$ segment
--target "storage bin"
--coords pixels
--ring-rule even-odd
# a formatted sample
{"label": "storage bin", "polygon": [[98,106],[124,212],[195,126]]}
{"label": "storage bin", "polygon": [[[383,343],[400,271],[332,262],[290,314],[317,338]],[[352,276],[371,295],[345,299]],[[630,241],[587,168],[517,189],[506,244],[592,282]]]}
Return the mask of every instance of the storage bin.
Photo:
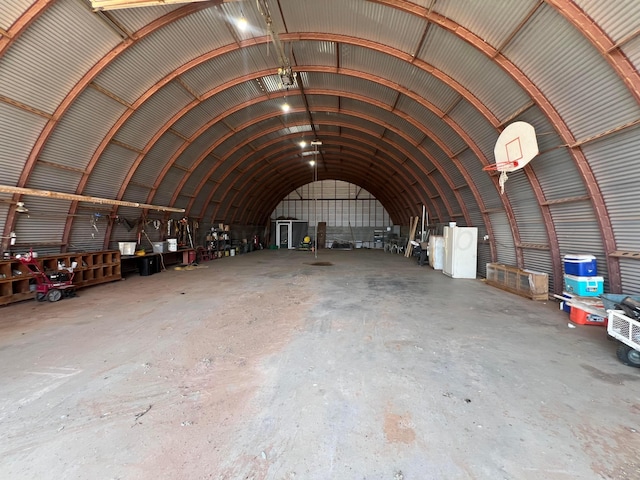
{"label": "storage bin", "polygon": [[591,255],[565,255],[563,259],[565,274],[570,275],[587,277],[588,276],[597,276],[597,269],[596,258]]}
{"label": "storage bin", "polygon": [[608,322],[608,317],[592,314],[574,306],[572,306],[569,318],[573,322],[577,324],[584,325],[593,325],[606,326]]}
{"label": "storage bin", "polygon": [[135,254],[136,242],[118,242],[118,244],[121,255],[133,255]]}
{"label": "storage bin", "polygon": [[167,251],[167,242],[154,242],[152,246],[153,246],[153,252],[156,253],[166,253]]}
{"label": "storage bin", "polygon": [[176,252],[177,250],[177,239],[173,238],[169,238],[167,241],[168,245],[168,251],[171,252]]}
{"label": "storage bin", "polygon": [[593,276],[591,277],[570,275],[564,274],[564,285],[566,292],[579,296],[589,297],[602,295],[603,291],[603,284],[604,280],[603,277]]}

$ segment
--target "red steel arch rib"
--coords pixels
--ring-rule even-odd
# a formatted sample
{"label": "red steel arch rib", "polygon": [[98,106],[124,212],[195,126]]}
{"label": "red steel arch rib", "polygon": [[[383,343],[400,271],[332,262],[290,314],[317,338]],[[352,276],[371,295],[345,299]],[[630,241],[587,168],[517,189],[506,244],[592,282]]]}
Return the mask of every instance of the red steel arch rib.
{"label": "red steel arch rib", "polygon": [[[327,164],[331,165],[330,175],[334,175],[342,166],[335,167],[336,159],[343,158],[350,159],[352,164],[356,164],[362,167],[359,171],[359,180],[355,183],[365,188],[373,194],[384,204],[384,197],[387,189],[396,194],[405,190],[409,184],[407,173],[402,171],[397,173],[400,178],[396,179],[393,165],[378,159],[372,159],[360,147],[355,151],[334,153],[332,148],[323,147],[323,158]],[[237,195],[242,194],[252,195],[254,188],[246,186],[264,172],[269,172],[273,165],[284,160],[286,169],[305,172],[309,170],[308,162],[299,157],[299,151],[293,152],[286,144],[272,149],[273,154],[269,157],[270,163],[258,163],[238,179],[237,183],[243,182],[243,189],[236,188],[236,193],[229,202],[225,203],[227,209],[218,218],[226,218],[229,206],[234,204]],[[399,213],[414,205],[419,204],[423,201],[415,191],[408,191],[403,206],[396,208],[395,220],[409,220]],[[272,192],[278,189],[270,184],[264,184],[255,188],[261,188],[266,192]],[[262,210],[265,217],[272,212],[263,205],[258,210]],[[385,205],[389,212],[393,212],[392,208]],[[209,199],[216,192],[209,192]],[[221,197],[225,199],[229,189]],[[367,178],[372,179],[374,183],[368,182]],[[253,209],[253,205],[248,205],[249,210]],[[219,210],[214,211],[214,218]],[[377,168],[371,169],[372,164]],[[287,190],[285,195],[291,191]]]}
{"label": "red steel arch rib", "polygon": [[[339,145],[340,141],[348,140],[357,142],[358,144],[365,143],[365,139],[361,137],[340,133],[327,131],[322,134],[323,139],[337,139],[334,145]],[[273,150],[276,144],[284,142],[292,142],[299,136],[296,134],[290,134],[280,138],[274,139],[260,145],[260,149],[269,149],[273,153],[278,153],[282,148],[276,151]],[[227,170],[227,173],[243,164],[249,158],[255,155],[254,151],[236,160]],[[378,145],[377,149],[381,151],[391,158],[395,158],[398,164],[402,166],[402,162],[398,159],[394,153],[387,149],[382,148]],[[209,194],[207,199],[198,217],[203,218],[208,204],[216,191],[212,190]],[[232,205],[237,197],[247,186],[243,183],[239,188],[235,188],[236,192],[230,200]],[[226,198],[233,186],[229,186],[221,195],[222,198]],[[212,213],[212,219],[215,219],[218,215],[220,204]],[[429,195],[429,189],[420,181],[422,187],[422,191]],[[426,198],[422,197],[421,200],[422,204],[429,204]],[[225,181],[226,175],[223,175],[220,179],[221,182]],[[353,148],[353,144],[349,142],[349,146]],[[218,218],[224,218],[223,214]],[[438,215],[442,215],[441,211]]]}
{"label": "red steel arch rib", "polygon": [[[409,205],[401,205],[401,200],[396,196],[391,196],[381,190],[382,194],[378,195],[373,192],[374,188],[361,182],[362,164],[366,165],[367,160],[353,156],[347,157],[353,165],[346,167],[338,173],[329,175],[318,173],[318,180],[331,179],[343,179],[367,189],[379,200],[392,217],[399,218],[408,217],[406,211]],[[262,225],[276,206],[292,189],[286,188],[274,180],[262,183],[271,184],[278,184],[277,188],[271,189],[265,188],[252,194],[250,201],[247,208],[249,212],[256,212],[251,219],[250,224],[257,224]],[[290,157],[284,156],[275,160],[285,165],[284,167],[279,167],[279,174],[284,174],[297,188],[309,182],[310,178],[309,168],[301,169],[289,163]],[[381,173],[376,173],[374,176],[378,186],[385,176]],[[237,219],[237,213],[231,218],[230,223],[245,223],[243,219]],[[327,159],[330,163],[340,159],[336,156],[328,155]],[[260,210],[254,208],[255,204],[260,204]],[[269,172],[270,176],[276,176],[276,173]],[[262,214],[266,210],[268,215]]]}

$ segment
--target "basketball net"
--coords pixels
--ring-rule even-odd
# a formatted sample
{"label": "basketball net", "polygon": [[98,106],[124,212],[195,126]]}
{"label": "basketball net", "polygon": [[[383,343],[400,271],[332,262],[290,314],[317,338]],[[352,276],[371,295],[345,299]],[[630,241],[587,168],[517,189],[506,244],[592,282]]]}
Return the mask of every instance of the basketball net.
{"label": "basketball net", "polygon": [[501,196],[504,194],[504,188],[505,184],[508,179],[506,168],[518,167],[518,162],[506,161],[508,162],[498,162],[494,164],[487,165],[482,169],[485,171],[495,172],[496,171],[500,171],[499,183]]}
{"label": "basketball net", "polygon": [[500,192],[502,196],[504,193],[504,188],[505,184],[508,179],[508,177],[506,171],[502,171],[500,175],[499,180]]}

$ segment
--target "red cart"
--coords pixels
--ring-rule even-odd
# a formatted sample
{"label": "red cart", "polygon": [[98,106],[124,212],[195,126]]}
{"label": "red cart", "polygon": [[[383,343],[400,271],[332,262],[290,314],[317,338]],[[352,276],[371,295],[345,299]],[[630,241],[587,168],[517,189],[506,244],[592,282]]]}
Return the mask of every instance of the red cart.
{"label": "red cart", "polygon": [[70,297],[75,296],[75,285],[72,284],[74,275],[73,268],[66,268],[55,271],[44,271],[31,253],[19,258],[20,262],[27,267],[35,280],[36,284],[36,299],[39,301],[47,300],[54,303],[64,297]]}

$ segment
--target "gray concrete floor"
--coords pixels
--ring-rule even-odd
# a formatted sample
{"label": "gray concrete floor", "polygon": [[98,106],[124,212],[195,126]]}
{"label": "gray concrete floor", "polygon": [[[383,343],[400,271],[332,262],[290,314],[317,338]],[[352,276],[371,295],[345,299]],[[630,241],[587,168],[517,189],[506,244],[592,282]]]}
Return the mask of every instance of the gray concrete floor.
{"label": "gray concrete floor", "polygon": [[[623,366],[615,359],[615,343],[607,341],[604,327],[588,326],[568,329],[568,317],[552,302],[534,302],[485,285],[481,280],[455,280],[399,256],[373,250],[323,251],[315,259],[311,252],[264,251],[207,262],[205,268],[189,271],[169,271],[147,277],[130,276],[123,281],[81,290],[78,298],[52,303],[25,302],[0,309],[0,478],[7,479],[368,479],[396,480],[433,479],[640,479],[640,370]],[[316,261],[333,265],[313,266]]]}

